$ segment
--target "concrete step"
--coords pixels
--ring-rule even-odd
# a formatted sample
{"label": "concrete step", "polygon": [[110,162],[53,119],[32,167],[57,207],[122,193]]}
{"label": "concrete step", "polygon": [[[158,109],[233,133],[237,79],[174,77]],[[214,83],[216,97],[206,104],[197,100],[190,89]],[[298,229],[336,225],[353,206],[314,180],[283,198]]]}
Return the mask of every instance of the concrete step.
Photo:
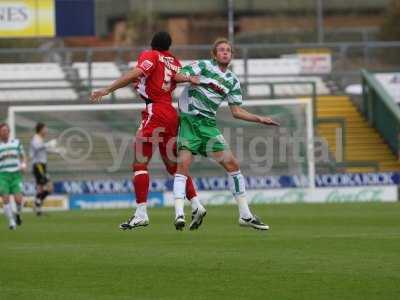
{"label": "concrete step", "polygon": [[[377,131],[376,130],[369,127],[362,127],[346,126],[347,132],[362,132],[369,133],[367,132],[377,133]],[[331,126],[319,125],[318,127],[317,125],[317,130],[327,130],[334,131],[341,128],[341,126]]]}
{"label": "concrete step", "polygon": [[[342,120],[344,121],[346,128],[359,128],[370,129],[375,131],[375,129],[370,127],[367,122],[366,122],[362,120],[358,120],[350,121],[346,119]],[[323,127],[324,128],[340,128],[341,126],[341,122],[335,122],[325,123],[322,121],[317,124],[317,128]]]}
{"label": "concrete step", "polygon": [[388,155],[370,154],[360,154],[346,153],[346,156],[345,156],[347,160],[356,161],[376,161],[380,163],[391,163],[395,162],[394,158],[393,157]]}
{"label": "concrete step", "polygon": [[362,150],[355,148],[347,148],[346,151],[350,154],[375,154],[384,156],[388,156],[392,158],[393,159],[395,159],[395,155],[386,148],[380,149],[362,149]]}
{"label": "concrete step", "polygon": [[381,172],[394,172],[399,171],[400,166],[399,168],[399,166],[392,166],[394,167],[388,166],[380,166],[379,168]]}
{"label": "concrete step", "polygon": [[350,98],[348,96],[344,95],[340,96],[334,95],[325,95],[323,96],[319,96],[317,97],[317,101],[335,102],[336,101],[345,101],[350,102]]}
{"label": "concrete step", "polygon": [[[379,134],[375,132],[366,132],[362,131],[358,132],[356,131],[352,131],[348,130],[346,133],[346,137],[349,138],[355,138],[359,137],[370,138],[381,138]],[[318,133],[323,136],[328,137],[336,137],[337,133],[336,134],[336,129],[331,129],[327,130],[323,129],[325,130],[318,130]]]}
{"label": "concrete step", "polygon": [[348,167],[350,168],[346,168],[346,172],[351,173],[361,173],[374,172],[376,171],[375,168],[371,167]]}
{"label": "concrete step", "polygon": [[[346,150],[346,154],[355,156],[364,154],[373,155],[380,155],[383,157],[388,157],[392,160],[395,160],[395,156],[390,151],[386,150],[377,149],[373,149],[369,151],[365,150],[354,149],[348,148]],[[331,152],[336,152],[337,148],[336,147],[332,147],[329,149],[333,151]]]}
{"label": "concrete step", "polygon": [[327,118],[337,117],[340,118],[351,119],[355,120],[360,121],[364,120],[359,114],[358,112],[348,112],[342,113],[338,111],[320,111],[318,112],[317,113],[317,117],[322,118],[326,117]]}
{"label": "concrete step", "polygon": [[357,108],[345,106],[340,105],[340,106],[333,107],[335,106],[329,107],[325,107],[321,106],[317,107],[317,114],[321,113],[322,112],[331,112],[346,113],[351,112],[349,113],[356,112],[358,113],[359,112],[355,109]]}
{"label": "concrete step", "polygon": [[400,163],[396,158],[392,161],[388,162],[389,161],[384,161],[379,164],[383,166],[386,167],[395,167],[399,168],[396,170],[400,171]]}

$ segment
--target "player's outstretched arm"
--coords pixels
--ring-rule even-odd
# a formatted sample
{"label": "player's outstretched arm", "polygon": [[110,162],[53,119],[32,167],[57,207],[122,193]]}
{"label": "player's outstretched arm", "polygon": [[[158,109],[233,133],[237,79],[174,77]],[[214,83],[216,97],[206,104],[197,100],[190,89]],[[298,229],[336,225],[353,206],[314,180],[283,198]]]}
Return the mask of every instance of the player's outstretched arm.
{"label": "player's outstretched arm", "polygon": [[176,73],[174,77],[174,80],[178,83],[184,83],[189,82],[194,85],[199,85],[200,83],[200,78],[201,77],[197,76],[188,75],[180,73]]}
{"label": "player's outstretched arm", "polygon": [[264,116],[261,116],[251,113],[237,105],[229,105],[233,117],[237,119],[240,119],[245,121],[254,122],[267,125],[276,126],[280,126],[279,122],[273,120],[272,118]]}
{"label": "player's outstretched arm", "polygon": [[116,80],[109,86],[105,88],[93,91],[90,97],[90,101],[93,102],[97,102],[101,101],[102,97],[107,95],[115,91],[116,90],[126,86],[130,83],[139,79],[140,76],[143,75],[143,71],[139,68],[135,67]]}

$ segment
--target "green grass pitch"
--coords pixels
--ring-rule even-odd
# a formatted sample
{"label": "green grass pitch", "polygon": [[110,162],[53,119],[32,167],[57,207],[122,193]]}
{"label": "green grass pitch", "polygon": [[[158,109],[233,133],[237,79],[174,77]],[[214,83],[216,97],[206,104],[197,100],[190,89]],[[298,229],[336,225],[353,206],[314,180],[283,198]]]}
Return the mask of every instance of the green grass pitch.
{"label": "green grass pitch", "polygon": [[235,299],[400,299],[400,204],[365,203],[361,204],[306,204],[253,206],[254,211],[272,226],[272,231],[264,232],[238,227],[236,206],[208,207],[208,215],[202,227],[196,232],[176,232],[172,224],[173,208],[150,209],[150,227],[126,232],[118,231],[117,224],[128,216],[129,210],[74,211],[55,213],[40,218],[25,213],[23,226],[14,232],[8,230],[4,216],[0,221],[0,299]]}

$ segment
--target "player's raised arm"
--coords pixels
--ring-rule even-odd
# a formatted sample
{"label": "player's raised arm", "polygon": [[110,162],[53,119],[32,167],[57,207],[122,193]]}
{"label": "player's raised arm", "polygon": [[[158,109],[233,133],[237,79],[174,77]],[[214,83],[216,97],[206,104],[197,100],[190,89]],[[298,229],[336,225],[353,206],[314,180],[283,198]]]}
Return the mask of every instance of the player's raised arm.
{"label": "player's raised arm", "polygon": [[246,121],[259,123],[267,125],[278,126],[280,126],[279,122],[273,120],[272,118],[264,116],[260,116],[249,112],[238,105],[230,105],[230,109],[233,117],[237,119],[245,120]]}
{"label": "player's raised arm", "polygon": [[99,102],[103,96],[105,96],[115,91],[116,90],[126,86],[130,83],[137,80],[141,76],[145,73],[144,72],[141,68],[137,67],[136,67],[126,73],[112,83],[112,84],[105,88],[93,91],[90,97],[90,101],[93,102]]}

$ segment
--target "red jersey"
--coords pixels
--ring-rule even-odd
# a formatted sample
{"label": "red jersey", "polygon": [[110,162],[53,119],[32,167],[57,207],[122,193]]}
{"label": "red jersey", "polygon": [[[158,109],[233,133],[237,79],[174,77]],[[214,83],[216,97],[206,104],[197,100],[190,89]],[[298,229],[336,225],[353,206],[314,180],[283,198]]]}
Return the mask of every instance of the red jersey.
{"label": "red jersey", "polygon": [[172,79],[179,70],[181,66],[180,62],[168,51],[146,50],[139,55],[137,66],[139,68],[144,72],[144,76],[139,79],[139,83],[137,84],[136,89],[141,96],[147,101],[154,103],[164,103],[172,104],[172,93],[176,86],[176,82]]}

